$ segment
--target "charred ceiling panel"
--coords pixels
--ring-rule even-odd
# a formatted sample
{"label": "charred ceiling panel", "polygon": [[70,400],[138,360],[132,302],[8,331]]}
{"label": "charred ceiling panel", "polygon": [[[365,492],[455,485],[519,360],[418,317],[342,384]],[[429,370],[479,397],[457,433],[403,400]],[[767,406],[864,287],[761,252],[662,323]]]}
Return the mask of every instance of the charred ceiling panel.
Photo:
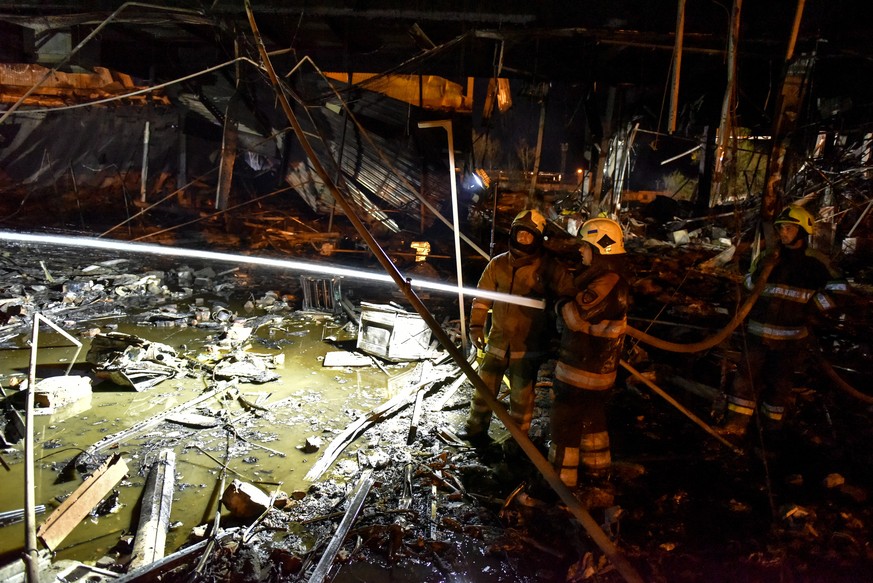
{"label": "charred ceiling panel", "polygon": [[134,169],[139,176],[143,163],[144,130],[149,123],[149,158],[154,173],[164,170],[168,152],[177,147],[175,136],[178,117],[169,100],[160,91],[132,94],[141,88],[130,76],[99,67],[89,71],[62,72],[31,64],[0,65],[0,103],[6,106],[5,121],[0,127],[0,187],[9,188],[25,185],[32,189],[57,188],[57,181],[66,175],[77,186],[105,186],[109,176],[113,181],[126,176]]}
{"label": "charred ceiling panel", "polygon": [[23,112],[13,117],[0,127],[0,187],[5,189],[25,185],[31,189],[45,189],[57,186],[58,181],[75,180],[76,187],[102,187],[130,179],[138,180],[142,169],[142,158],[145,123],[149,122],[149,158],[150,174],[154,176],[176,163],[178,145],[176,112],[168,109],[146,110],[140,107],[116,106],[110,112],[103,108],[89,108],[56,113],[33,113]]}

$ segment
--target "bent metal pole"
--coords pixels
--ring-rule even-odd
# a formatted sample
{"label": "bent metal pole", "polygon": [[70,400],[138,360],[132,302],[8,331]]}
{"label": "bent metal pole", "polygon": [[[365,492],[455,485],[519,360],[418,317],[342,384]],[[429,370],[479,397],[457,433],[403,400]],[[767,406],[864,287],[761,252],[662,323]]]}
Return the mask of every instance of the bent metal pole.
{"label": "bent metal pole", "polygon": [[643,579],[602,530],[597,523],[563,483],[557,473],[530,440],[526,434],[519,429],[500,402],[490,394],[485,384],[439,324],[361,221],[346,197],[338,188],[317,157],[293,111],[271,63],[254,18],[250,0],[245,0],[245,7],[252,31],[263,63],[285,114],[316,172],[330,191],[369,248],[437,338],[495,413],[547,481],[625,580],[631,583],[642,583]]}

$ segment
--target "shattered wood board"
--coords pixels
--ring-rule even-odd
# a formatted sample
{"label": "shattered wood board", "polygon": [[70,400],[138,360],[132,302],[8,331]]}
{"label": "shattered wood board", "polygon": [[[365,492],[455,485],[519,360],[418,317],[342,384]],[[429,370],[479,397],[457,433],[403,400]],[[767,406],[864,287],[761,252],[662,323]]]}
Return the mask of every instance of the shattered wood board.
{"label": "shattered wood board", "polygon": [[323,366],[328,367],[360,367],[372,365],[372,358],[368,356],[346,351],[332,351],[325,354],[323,362]]}
{"label": "shattered wood board", "polygon": [[55,510],[39,528],[37,535],[50,550],[55,550],[64,539],[129,471],[126,462],[119,454],[115,454],[99,468],[88,478]]}

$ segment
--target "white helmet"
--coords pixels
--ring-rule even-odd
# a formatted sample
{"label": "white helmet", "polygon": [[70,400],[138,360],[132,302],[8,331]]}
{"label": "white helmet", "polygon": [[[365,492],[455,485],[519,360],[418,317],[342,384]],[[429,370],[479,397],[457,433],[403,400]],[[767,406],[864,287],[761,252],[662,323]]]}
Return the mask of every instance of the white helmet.
{"label": "white helmet", "polygon": [[623,233],[620,225],[615,221],[611,219],[598,217],[586,221],[580,228],[578,234],[582,241],[589,243],[602,255],[611,255],[624,254],[625,250],[623,240]]}

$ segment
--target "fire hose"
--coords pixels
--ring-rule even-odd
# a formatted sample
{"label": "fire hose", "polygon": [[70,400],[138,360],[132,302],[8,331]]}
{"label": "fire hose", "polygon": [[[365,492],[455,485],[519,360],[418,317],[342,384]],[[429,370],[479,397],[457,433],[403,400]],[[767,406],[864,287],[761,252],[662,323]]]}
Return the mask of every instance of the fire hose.
{"label": "fire hose", "polygon": [[824,356],[820,348],[813,343],[810,349],[811,354],[826,376],[843,392],[867,404],[873,404],[873,396],[864,393],[855,388],[840,377],[831,364]]}
{"label": "fire hose", "polygon": [[770,274],[775,266],[779,254],[773,254],[766,260],[759,277],[750,295],[743,304],[726,327],[713,336],[694,343],[686,344],[671,342],[653,336],[629,326],[627,328],[628,335],[654,347],[677,353],[690,353],[703,351],[718,345],[730,336],[733,332],[744,320],[755,303],[763,292]]}
{"label": "fire hose", "polygon": [[[627,327],[627,335],[637,339],[649,345],[668,351],[678,353],[691,353],[706,350],[719,344],[730,336],[736,328],[745,319],[752,307],[762,294],[770,274],[775,266],[778,254],[774,253],[765,263],[757,281],[750,295],[743,304],[729,323],[715,335],[694,343],[685,344],[668,341],[655,337],[630,326]],[[873,397],[858,390],[842,379],[822,353],[821,349],[813,343],[810,352],[825,375],[843,392],[865,403],[873,404]],[[648,384],[647,380],[622,361],[621,364],[635,376]],[[697,423],[697,419],[681,408],[679,409]]]}

